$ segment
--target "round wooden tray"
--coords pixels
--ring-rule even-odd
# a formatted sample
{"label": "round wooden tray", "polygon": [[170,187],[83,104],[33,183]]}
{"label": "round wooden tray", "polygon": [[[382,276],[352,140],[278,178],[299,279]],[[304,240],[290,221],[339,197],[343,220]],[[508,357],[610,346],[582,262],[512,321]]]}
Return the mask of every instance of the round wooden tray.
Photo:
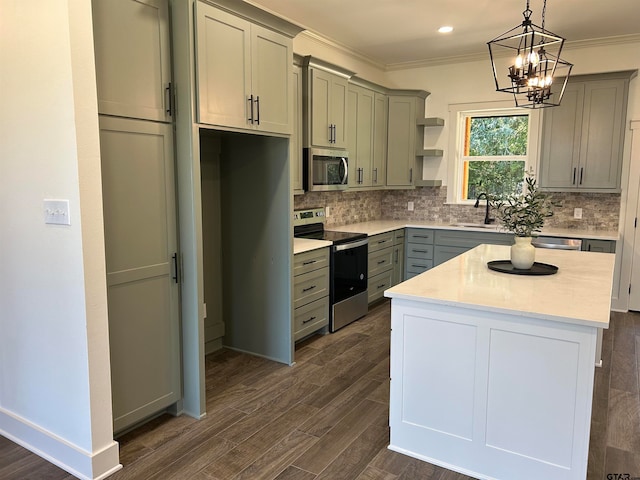
{"label": "round wooden tray", "polygon": [[530,269],[518,269],[513,266],[510,260],[497,260],[495,261],[491,261],[487,263],[489,269],[492,270],[504,273],[519,275],[530,275],[528,276],[537,275],[551,275],[557,273],[559,267],[549,264],[535,262]]}

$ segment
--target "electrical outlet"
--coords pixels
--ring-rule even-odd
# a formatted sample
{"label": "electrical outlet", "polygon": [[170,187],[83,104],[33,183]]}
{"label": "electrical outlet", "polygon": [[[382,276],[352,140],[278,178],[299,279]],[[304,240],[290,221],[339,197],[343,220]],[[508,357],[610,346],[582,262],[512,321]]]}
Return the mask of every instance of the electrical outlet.
{"label": "electrical outlet", "polygon": [[408,211],[414,211],[414,202],[410,201],[408,203]]}
{"label": "electrical outlet", "polygon": [[330,208],[331,207],[327,206],[325,208],[325,217],[329,217],[330,215]]}
{"label": "electrical outlet", "polygon": [[574,219],[582,219],[582,208],[574,208]]}

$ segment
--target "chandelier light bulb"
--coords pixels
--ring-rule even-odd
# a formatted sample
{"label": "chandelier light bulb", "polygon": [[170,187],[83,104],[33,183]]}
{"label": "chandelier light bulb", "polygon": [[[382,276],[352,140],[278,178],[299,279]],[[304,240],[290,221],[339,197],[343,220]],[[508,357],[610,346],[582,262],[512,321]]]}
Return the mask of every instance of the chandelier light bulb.
{"label": "chandelier light bulb", "polygon": [[521,55],[517,55],[517,56],[515,60],[515,67],[518,68],[522,68],[523,64],[523,60]]}

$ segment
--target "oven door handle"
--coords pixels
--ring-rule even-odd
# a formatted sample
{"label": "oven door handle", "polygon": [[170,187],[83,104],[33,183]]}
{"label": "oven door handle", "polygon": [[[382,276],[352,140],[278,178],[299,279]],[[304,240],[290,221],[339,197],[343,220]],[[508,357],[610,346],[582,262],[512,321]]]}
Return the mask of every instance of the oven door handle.
{"label": "oven door handle", "polygon": [[351,242],[343,244],[337,245],[332,246],[332,251],[335,252],[347,250],[357,248],[368,244],[368,239],[363,239],[363,240]]}

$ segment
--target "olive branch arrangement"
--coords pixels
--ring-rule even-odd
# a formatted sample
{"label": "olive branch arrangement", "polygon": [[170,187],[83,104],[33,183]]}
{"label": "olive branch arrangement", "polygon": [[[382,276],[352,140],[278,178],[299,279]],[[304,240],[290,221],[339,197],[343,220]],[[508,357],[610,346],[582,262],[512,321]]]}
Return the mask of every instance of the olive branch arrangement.
{"label": "olive branch arrangement", "polygon": [[512,195],[504,199],[498,199],[491,202],[496,211],[496,215],[506,230],[512,232],[515,236],[522,237],[530,237],[532,234],[540,232],[544,224],[546,218],[553,216],[553,207],[555,206],[550,196],[540,191],[535,178],[528,176],[525,178],[526,186],[522,194],[518,195]]}

